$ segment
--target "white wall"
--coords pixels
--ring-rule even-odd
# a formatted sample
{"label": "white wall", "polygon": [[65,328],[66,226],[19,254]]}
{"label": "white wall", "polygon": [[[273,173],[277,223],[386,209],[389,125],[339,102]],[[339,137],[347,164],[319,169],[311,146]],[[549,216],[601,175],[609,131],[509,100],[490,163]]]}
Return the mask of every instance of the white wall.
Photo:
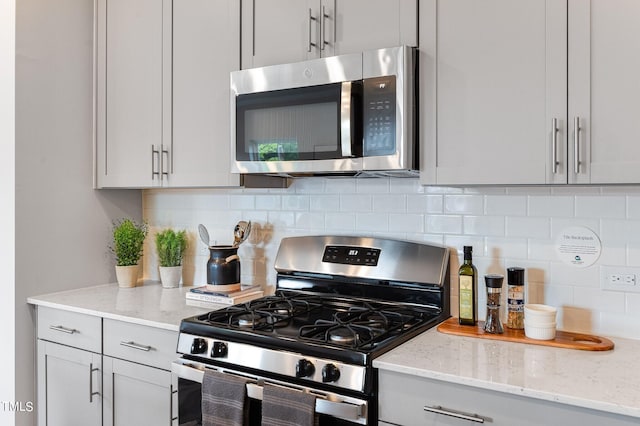
{"label": "white wall", "polygon": [[[14,219],[15,195],[15,168],[14,164],[15,150],[15,123],[14,105],[15,95],[14,91],[15,73],[15,0],[0,0],[0,94],[0,163],[0,242],[0,271],[3,271],[3,279],[0,283],[0,324],[5,324],[0,329],[0,341],[4,343],[4,350],[0,351],[0,401],[15,401],[15,380],[14,369],[15,363],[14,344],[15,334],[13,325],[14,319],[15,248],[13,243],[15,239]],[[15,417],[12,411],[0,408],[0,424],[13,426]]]}
{"label": "white wall", "polygon": [[[186,283],[205,284],[206,249],[196,238],[198,222],[205,224],[218,244],[231,244],[233,225],[240,219],[253,221],[257,231],[240,250],[243,281],[264,284],[275,283],[273,263],[279,242],[283,236],[305,234],[371,234],[443,244],[459,252],[460,258],[453,257],[452,270],[457,273],[463,245],[473,245],[475,263],[481,276],[487,273],[504,273],[507,267],[520,266],[527,269],[527,298],[528,302],[547,303],[560,307],[559,327],[564,329],[640,339],[640,293],[609,292],[600,290],[600,269],[605,266],[632,267],[640,277],[640,189],[636,187],[566,187],[453,188],[421,187],[416,179],[348,179],[307,178],[298,180],[287,190],[250,190],[234,189],[175,191],[153,190],[144,191],[144,216],[155,229],[171,225],[189,229],[192,235],[192,253],[186,261],[185,269]],[[567,226],[586,226],[598,234],[602,242],[602,253],[595,265],[587,268],[575,268],[560,261],[555,253],[556,236]],[[145,273],[150,278],[158,277],[151,238],[147,238]],[[452,275],[452,314],[457,315],[457,276]],[[480,304],[485,303],[484,286],[480,285]]]}
{"label": "white wall", "polygon": [[[115,281],[114,262],[108,250],[111,238],[112,219],[125,216],[141,219],[141,191],[96,191],[92,189],[93,162],[92,137],[93,106],[92,71],[93,25],[93,0],[21,0],[16,6],[16,282],[15,290],[16,358],[21,361],[16,366],[16,400],[35,401],[35,344],[33,308],[26,304],[26,298],[35,295]],[[16,417],[16,425],[31,425],[35,423],[34,413],[19,413]]]}

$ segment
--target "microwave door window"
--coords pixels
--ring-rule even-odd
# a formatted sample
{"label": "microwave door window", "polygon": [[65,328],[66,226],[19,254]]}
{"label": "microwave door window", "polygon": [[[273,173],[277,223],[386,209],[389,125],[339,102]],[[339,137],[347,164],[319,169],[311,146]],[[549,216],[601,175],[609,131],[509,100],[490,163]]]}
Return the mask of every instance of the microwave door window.
{"label": "microwave door window", "polygon": [[341,158],[339,115],[339,86],[326,85],[320,86],[244,95],[239,95],[236,102],[237,114],[237,133],[236,156],[238,160],[263,162],[284,161],[297,161]]}

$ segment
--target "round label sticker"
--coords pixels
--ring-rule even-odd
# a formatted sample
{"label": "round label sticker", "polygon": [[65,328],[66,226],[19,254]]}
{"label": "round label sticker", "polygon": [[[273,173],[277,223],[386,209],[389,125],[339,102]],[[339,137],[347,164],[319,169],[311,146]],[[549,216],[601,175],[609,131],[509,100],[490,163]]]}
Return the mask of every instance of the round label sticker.
{"label": "round label sticker", "polygon": [[585,227],[568,227],[561,231],[556,241],[556,250],[561,260],[566,263],[578,267],[585,267],[593,265],[599,257],[601,252],[601,243],[598,236],[591,230]]}

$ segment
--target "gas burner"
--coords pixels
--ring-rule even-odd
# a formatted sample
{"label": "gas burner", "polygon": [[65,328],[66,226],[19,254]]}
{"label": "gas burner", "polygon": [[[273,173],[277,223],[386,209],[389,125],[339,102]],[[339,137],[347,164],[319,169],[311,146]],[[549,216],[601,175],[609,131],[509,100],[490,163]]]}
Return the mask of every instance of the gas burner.
{"label": "gas burner", "polygon": [[237,325],[244,328],[251,327],[255,327],[258,323],[264,322],[264,318],[260,317],[260,316],[253,313],[248,313],[240,315],[235,318],[237,321]]}
{"label": "gas burner", "polygon": [[329,339],[332,343],[340,344],[341,345],[352,346],[358,339],[358,334],[353,330],[347,327],[337,327],[339,328],[332,329],[328,331]]}

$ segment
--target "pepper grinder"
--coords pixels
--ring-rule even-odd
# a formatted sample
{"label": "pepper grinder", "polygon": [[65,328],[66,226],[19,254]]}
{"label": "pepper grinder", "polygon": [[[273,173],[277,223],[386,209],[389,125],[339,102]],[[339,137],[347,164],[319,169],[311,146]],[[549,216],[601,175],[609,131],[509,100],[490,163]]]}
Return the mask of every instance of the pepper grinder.
{"label": "pepper grinder", "polygon": [[504,331],[502,323],[500,319],[500,305],[502,288],[504,275],[490,274],[485,276],[485,281],[487,296],[487,309],[486,320],[484,326],[484,331],[488,333],[497,334],[502,334]]}

